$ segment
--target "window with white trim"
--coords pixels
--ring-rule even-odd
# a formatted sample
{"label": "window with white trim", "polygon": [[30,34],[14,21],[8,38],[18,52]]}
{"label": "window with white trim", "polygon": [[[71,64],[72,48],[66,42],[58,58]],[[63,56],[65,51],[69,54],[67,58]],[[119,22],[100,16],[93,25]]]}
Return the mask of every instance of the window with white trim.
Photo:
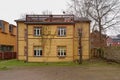
{"label": "window with white trim", "polygon": [[58,30],[58,36],[66,36],[66,28],[64,27],[59,27]]}
{"label": "window with white trim", "polygon": [[34,47],[34,56],[42,56],[42,47]]}
{"label": "window with white trim", "polygon": [[37,36],[41,36],[42,34],[42,28],[40,27],[35,27],[34,30],[34,35]]}
{"label": "window with white trim", "polygon": [[58,56],[61,57],[65,57],[66,55],[66,47],[58,47]]}

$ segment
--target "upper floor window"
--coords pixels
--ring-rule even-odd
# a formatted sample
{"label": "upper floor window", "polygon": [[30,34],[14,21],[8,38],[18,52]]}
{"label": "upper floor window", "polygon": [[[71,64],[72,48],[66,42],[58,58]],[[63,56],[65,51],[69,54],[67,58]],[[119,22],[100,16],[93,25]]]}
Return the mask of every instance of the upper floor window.
{"label": "upper floor window", "polygon": [[58,36],[66,36],[66,28],[64,27],[59,27],[58,30]]}
{"label": "upper floor window", "polygon": [[13,26],[11,25],[9,25],[9,32],[13,32]]}
{"label": "upper floor window", "polygon": [[0,20],[0,27],[2,30],[2,32],[5,32],[5,23],[2,23],[4,22]]}
{"label": "upper floor window", "polygon": [[3,24],[2,28],[2,32],[5,32],[5,24]]}
{"label": "upper floor window", "polygon": [[42,34],[42,28],[40,27],[35,27],[34,30],[34,35],[37,36],[41,36]]}
{"label": "upper floor window", "polygon": [[58,56],[61,57],[65,57],[66,55],[66,47],[61,46],[59,47],[58,48]]}
{"label": "upper floor window", "polygon": [[42,56],[42,47],[34,47],[34,56]]}
{"label": "upper floor window", "polygon": [[0,21],[0,28],[2,28],[3,24],[2,25],[2,21]]}

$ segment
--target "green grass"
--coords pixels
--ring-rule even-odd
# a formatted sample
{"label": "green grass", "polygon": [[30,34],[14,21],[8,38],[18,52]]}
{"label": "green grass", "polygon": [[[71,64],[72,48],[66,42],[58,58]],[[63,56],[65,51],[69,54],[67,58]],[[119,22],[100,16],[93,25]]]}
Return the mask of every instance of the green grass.
{"label": "green grass", "polygon": [[88,61],[83,61],[83,63],[81,64],[76,63],[72,62],[46,62],[48,63],[43,62],[39,62],[35,63],[37,62],[32,63],[34,62],[29,62],[27,63],[23,61],[19,61],[15,59],[13,60],[6,60],[0,61],[0,70],[6,70],[16,67],[35,67],[40,66],[38,67],[43,66],[76,66],[89,67],[93,67],[91,66],[96,67],[108,66],[112,66],[115,67],[113,66],[117,67],[116,66],[120,67],[120,64],[115,63],[113,62],[109,63],[103,60]]}
{"label": "green grass", "polygon": [[79,65],[72,62],[29,62],[27,63],[23,61],[20,61],[15,59],[13,60],[6,60],[0,61],[0,70],[5,70],[15,67],[31,67],[44,66],[75,66]]}

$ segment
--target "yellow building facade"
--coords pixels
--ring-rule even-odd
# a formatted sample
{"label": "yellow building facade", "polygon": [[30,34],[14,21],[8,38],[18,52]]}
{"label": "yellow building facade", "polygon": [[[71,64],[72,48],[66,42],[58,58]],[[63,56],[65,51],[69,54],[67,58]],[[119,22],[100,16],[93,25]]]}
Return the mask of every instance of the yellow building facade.
{"label": "yellow building facade", "polygon": [[17,52],[17,36],[16,38],[17,34],[16,36],[17,32],[17,29],[15,25],[10,24],[7,22],[3,20],[0,20],[0,52]]}
{"label": "yellow building facade", "polygon": [[[79,59],[79,55],[82,54],[82,59],[89,59],[90,49],[90,20],[89,20],[85,18],[78,19],[80,20],[75,19],[74,15],[26,15],[26,19],[25,20],[23,19],[15,20],[17,24],[18,36],[18,59],[20,60],[24,60],[30,62],[61,62],[78,60]],[[80,41],[78,33],[78,29],[81,29],[81,35],[82,33],[81,40],[81,44],[78,42]],[[82,48],[80,50],[79,48],[80,44]],[[82,53],[78,52],[81,50]]]}

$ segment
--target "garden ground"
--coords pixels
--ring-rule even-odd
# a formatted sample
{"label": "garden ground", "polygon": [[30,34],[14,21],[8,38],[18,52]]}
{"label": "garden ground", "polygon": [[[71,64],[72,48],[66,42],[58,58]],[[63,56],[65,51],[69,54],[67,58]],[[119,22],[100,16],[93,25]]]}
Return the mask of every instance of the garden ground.
{"label": "garden ground", "polygon": [[99,60],[101,61],[84,61],[83,64],[78,65],[78,64],[71,62],[54,63],[25,63],[22,61],[13,60],[9,60],[7,61],[0,61],[0,80],[120,80],[120,64],[113,63],[109,63],[104,61]]}

